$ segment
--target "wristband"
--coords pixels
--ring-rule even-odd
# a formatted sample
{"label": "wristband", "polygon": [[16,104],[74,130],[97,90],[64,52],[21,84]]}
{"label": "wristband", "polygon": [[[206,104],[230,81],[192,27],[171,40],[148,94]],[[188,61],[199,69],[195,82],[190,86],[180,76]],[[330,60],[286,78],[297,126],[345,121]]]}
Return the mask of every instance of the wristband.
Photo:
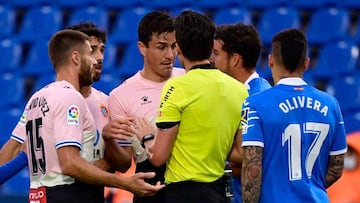
{"label": "wristband", "polygon": [[141,141],[141,145],[144,149],[145,147],[145,142],[151,140],[153,140],[155,136],[154,134],[148,134],[144,136],[143,137]]}

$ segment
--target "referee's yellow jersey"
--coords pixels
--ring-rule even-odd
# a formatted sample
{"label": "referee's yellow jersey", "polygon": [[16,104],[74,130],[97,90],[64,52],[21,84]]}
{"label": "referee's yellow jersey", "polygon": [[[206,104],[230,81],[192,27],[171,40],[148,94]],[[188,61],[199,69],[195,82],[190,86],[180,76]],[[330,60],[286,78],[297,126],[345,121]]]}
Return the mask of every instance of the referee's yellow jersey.
{"label": "referee's yellow jersey", "polygon": [[163,88],[161,97],[161,101],[157,123],[180,122],[178,133],[170,157],[167,162],[167,167],[165,175],[165,183],[167,184],[189,180],[199,182],[212,182],[220,178],[224,173],[225,162],[232,145],[235,135],[240,125],[242,104],[244,100],[248,95],[246,87],[241,83],[229,76],[223,73],[210,65],[197,65],[190,70],[185,75],[170,79]]}

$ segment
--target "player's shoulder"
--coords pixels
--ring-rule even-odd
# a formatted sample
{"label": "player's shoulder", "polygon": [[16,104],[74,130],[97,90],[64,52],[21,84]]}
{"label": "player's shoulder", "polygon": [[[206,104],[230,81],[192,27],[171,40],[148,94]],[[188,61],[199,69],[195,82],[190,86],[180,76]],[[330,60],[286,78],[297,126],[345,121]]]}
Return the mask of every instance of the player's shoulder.
{"label": "player's shoulder", "polygon": [[111,96],[113,94],[118,94],[124,91],[128,91],[128,89],[130,89],[139,84],[140,76],[139,72],[124,80],[121,84],[116,87],[111,91],[110,90],[109,96]]}
{"label": "player's shoulder", "polygon": [[91,94],[93,94],[99,97],[107,99],[106,98],[109,96],[103,92],[102,91],[97,89],[93,87],[92,86],[92,90]]}

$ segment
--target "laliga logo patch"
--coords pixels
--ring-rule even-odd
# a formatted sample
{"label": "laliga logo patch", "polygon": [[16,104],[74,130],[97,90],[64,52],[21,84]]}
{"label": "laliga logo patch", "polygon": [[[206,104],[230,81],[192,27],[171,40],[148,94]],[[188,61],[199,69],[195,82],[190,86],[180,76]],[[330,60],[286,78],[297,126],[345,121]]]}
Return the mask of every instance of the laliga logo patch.
{"label": "laliga logo patch", "polygon": [[246,108],[243,108],[241,116],[241,117],[242,133],[245,134],[247,133],[248,127],[248,119],[249,107]]}
{"label": "laliga logo patch", "polygon": [[80,112],[77,106],[75,105],[71,105],[68,109],[67,120],[67,124],[70,125],[79,125],[79,120]]}
{"label": "laliga logo patch", "polygon": [[100,106],[100,110],[102,114],[104,117],[108,117],[109,112],[106,106],[102,104]]}
{"label": "laliga logo patch", "polygon": [[19,121],[19,125],[24,126],[25,126],[26,122],[26,117],[27,111],[25,110],[22,115]]}

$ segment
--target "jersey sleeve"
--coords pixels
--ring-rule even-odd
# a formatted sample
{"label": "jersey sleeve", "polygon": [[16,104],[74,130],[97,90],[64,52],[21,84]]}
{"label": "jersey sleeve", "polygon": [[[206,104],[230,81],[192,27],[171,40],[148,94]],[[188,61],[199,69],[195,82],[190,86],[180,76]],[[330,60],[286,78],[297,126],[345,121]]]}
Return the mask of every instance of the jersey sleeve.
{"label": "jersey sleeve", "polygon": [[[122,96],[117,93],[119,92],[111,92],[107,99],[108,103],[109,111],[110,115],[110,119],[118,118],[123,117],[127,115],[126,108],[124,103],[123,100],[119,99]],[[117,140],[117,143],[122,146],[125,147],[127,147],[132,146],[132,142],[129,140]]]}
{"label": "jersey sleeve", "polygon": [[344,123],[341,111],[339,106],[336,102],[336,124],[335,128],[334,137],[331,148],[330,155],[337,155],[346,153],[347,150],[346,135]]}
{"label": "jersey sleeve", "polygon": [[168,123],[179,122],[181,118],[181,112],[183,108],[186,99],[182,89],[181,86],[177,80],[171,79],[164,85],[164,86],[162,90],[159,109],[158,116],[156,120],[156,124],[163,123]]}
{"label": "jersey sleeve", "polygon": [[109,108],[110,116],[111,119],[116,118],[123,117],[127,115],[126,109],[125,105],[121,99],[118,98],[122,96],[117,94],[113,92],[109,94],[108,100],[108,104]]}
{"label": "jersey sleeve", "polygon": [[82,147],[82,141],[85,122],[85,118],[87,107],[84,98],[79,94],[72,93],[67,95],[63,99],[59,99],[56,106],[54,106],[53,118],[54,126],[54,133],[56,148],[59,148],[63,146],[71,145],[76,146],[80,148]]}
{"label": "jersey sleeve", "polygon": [[14,129],[13,128],[12,135],[11,134],[10,138],[13,139],[21,144],[25,142],[26,138],[26,127],[25,129],[27,113],[30,103],[30,101],[33,99],[30,99],[27,103],[21,117],[20,117],[18,122]]}
{"label": "jersey sleeve", "polygon": [[255,146],[264,147],[263,131],[257,109],[253,105],[252,101],[248,99],[244,101],[242,111],[242,118],[241,122],[242,128],[242,146]]}

